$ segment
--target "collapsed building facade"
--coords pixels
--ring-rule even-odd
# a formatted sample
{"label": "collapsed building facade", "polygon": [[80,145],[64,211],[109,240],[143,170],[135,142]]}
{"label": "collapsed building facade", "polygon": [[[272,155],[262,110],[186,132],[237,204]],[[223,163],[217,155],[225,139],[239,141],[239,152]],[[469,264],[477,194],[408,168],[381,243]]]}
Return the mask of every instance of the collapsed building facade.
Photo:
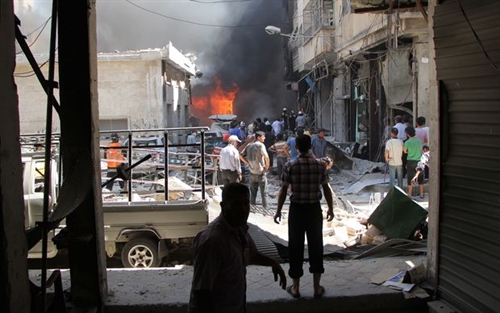
{"label": "collapsed building facade", "polygon": [[[384,126],[384,118],[390,118],[392,124],[394,115],[407,115],[414,120],[419,116],[429,116],[429,98],[429,38],[426,12],[420,10],[415,1],[405,2],[405,6],[394,3],[386,6],[382,5],[375,10],[367,10],[371,6],[363,5],[362,1],[301,0],[288,2],[288,18],[285,22],[285,29],[291,33],[287,45],[286,58],[288,62],[287,78],[290,82],[290,87],[297,92],[298,106],[305,109],[315,128],[324,128],[330,131],[332,137],[339,142],[358,142],[361,149],[366,146],[366,158],[377,162],[384,153],[380,151]],[[427,5],[427,1],[420,1],[420,5]]]}

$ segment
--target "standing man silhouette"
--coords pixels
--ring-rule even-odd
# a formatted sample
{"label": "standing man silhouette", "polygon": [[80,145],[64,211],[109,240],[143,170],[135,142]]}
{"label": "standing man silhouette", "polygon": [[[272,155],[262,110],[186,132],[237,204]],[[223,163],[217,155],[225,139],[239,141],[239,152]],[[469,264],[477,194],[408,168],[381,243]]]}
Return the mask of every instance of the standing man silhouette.
{"label": "standing man silhouette", "polygon": [[331,221],[334,217],[333,208],[333,192],[328,182],[326,166],[323,162],[314,158],[309,152],[311,148],[311,138],[306,135],[301,135],[296,138],[296,146],[300,153],[299,157],[287,162],[283,170],[281,187],[278,196],[278,207],[273,219],[278,225],[281,220],[281,213],[287,194],[287,189],[291,186],[290,202],[288,224],[289,248],[289,258],[290,262],[289,275],[293,280],[293,284],[286,291],[294,298],[300,297],[300,279],[303,275],[304,247],[304,239],[307,234],[310,271],[313,275],[314,298],[321,298],[326,290],[320,284],[321,276],[324,272],[323,259],[323,214],[320,202],[322,197],[321,186],[328,206],[327,220]]}

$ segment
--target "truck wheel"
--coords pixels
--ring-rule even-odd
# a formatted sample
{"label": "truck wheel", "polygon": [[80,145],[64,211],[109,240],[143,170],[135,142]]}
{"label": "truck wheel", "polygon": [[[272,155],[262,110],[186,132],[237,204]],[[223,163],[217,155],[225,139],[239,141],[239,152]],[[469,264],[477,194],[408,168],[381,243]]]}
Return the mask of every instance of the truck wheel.
{"label": "truck wheel", "polygon": [[121,256],[122,262],[125,268],[141,268],[158,267],[160,264],[160,260],[158,254],[158,244],[154,240],[145,238],[137,238],[130,241],[125,244],[122,250]]}

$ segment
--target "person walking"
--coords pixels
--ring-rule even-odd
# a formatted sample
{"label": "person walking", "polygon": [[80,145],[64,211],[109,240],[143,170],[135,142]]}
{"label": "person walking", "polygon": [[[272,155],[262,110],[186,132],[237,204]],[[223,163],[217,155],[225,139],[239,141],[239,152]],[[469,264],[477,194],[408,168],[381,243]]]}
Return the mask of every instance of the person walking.
{"label": "person walking", "polygon": [[282,119],[283,118],[276,118],[274,122],[271,124],[273,133],[276,136],[281,133],[284,129],[284,123]]}
{"label": "person walking", "polygon": [[397,186],[403,190],[403,167],[402,158],[403,154],[404,144],[398,137],[398,129],[394,127],[391,130],[391,139],[388,140],[385,145],[385,160],[388,164],[389,168],[389,180],[390,186],[395,186],[396,180],[397,178]]}
{"label": "person walking", "polygon": [[257,192],[260,188],[260,192],[262,201],[262,205],[264,209],[268,209],[267,197],[268,193],[267,188],[267,172],[270,165],[267,150],[263,142],[265,141],[265,133],[261,131],[257,131],[255,134],[255,141],[246,146],[242,154],[242,161],[249,166],[250,173],[249,177],[251,196],[250,204],[255,205],[256,203]]}
{"label": "person walking", "polygon": [[283,168],[288,159],[288,156],[284,149],[286,142],[284,141],[284,137],[283,133],[281,133],[276,136],[276,141],[269,149],[270,152],[276,154],[277,166],[277,173],[278,177],[281,177],[282,171]]}
{"label": "person walking", "polygon": [[318,159],[325,157],[326,157],[327,147],[327,142],[325,138],[324,139],[326,130],[322,129],[320,129],[316,137],[312,139],[312,152],[314,157]]}
{"label": "person walking", "polygon": [[298,157],[298,152],[296,148],[295,141],[296,137],[304,134],[304,129],[302,128],[297,128],[296,132],[296,136],[294,136],[290,136],[287,140],[286,144],[284,147],[285,152],[287,155],[289,159],[294,159]]}
{"label": "person walking", "polygon": [[290,131],[295,132],[296,130],[296,120],[297,116],[294,111],[295,110],[291,110],[288,120],[289,128]]}
{"label": "person walking", "polygon": [[222,189],[221,213],[217,218],[198,233],[194,240],[194,269],[188,309],[188,313],[246,313],[246,266],[250,264],[255,265],[270,266],[274,276],[274,280],[279,282],[280,287],[286,289],[286,276],[280,264],[274,259],[258,252],[254,242],[248,232],[247,220],[250,212],[248,187],[239,183],[231,183]]}
{"label": "person walking", "polygon": [[303,128],[305,129],[306,124],[306,120],[303,112],[299,110],[298,115],[295,120],[296,127],[299,128]]}
{"label": "person walking", "polygon": [[242,173],[240,159],[240,154],[237,148],[238,144],[241,142],[236,135],[231,135],[228,140],[228,145],[220,151],[220,161],[219,165],[221,172],[221,177],[223,185],[226,186],[232,183],[238,182],[242,180]]}
{"label": "person walking", "polygon": [[[123,155],[122,150],[118,148],[120,145],[119,141],[119,137],[117,133],[111,133],[111,141],[108,145],[109,148],[105,151],[104,157],[106,160],[108,168],[107,173],[108,178],[114,177],[117,173],[117,168],[121,165],[125,163],[125,159]],[[110,181],[106,186],[106,190],[107,189],[111,191],[113,189],[114,181]],[[119,185],[122,190],[124,187],[124,181],[119,180]]]}
{"label": "person walking", "polygon": [[268,154],[269,160],[269,170],[272,175],[272,171],[274,164],[274,153],[270,152],[269,149],[275,142],[276,141],[276,137],[273,133],[272,126],[267,124],[265,132],[265,136],[264,145]]}
{"label": "person walking", "polygon": [[287,162],[283,170],[281,187],[278,196],[278,205],[274,218],[274,222],[279,224],[281,220],[281,213],[287,194],[287,189],[291,186],[290,202],[288,224],[289,248],[289,275],[294,282],[286,291],[295,298],[300,297],[300,279],[303,275],[304,247],[304,239],[307,234],[310,271],[313,275],[314,298],[321,298],[326,290],[320,284],[321,276],[324,272],[323,259],[323,214],[320,202],[322,197],[321,186],[328,206],[327,220],[331,221],[334,217],[333,208],[333,191],[329,185],[327,171],[324,163],[312,157],[309,151],[311,147],[311,138],[306,135],[301,135],[296,138],[296,146],[300,154],[298,158]]}
{"label": "person walking", "polygon": [[282,111],[281,118],[281,119],[283,122],[283,132],[289,130],[289,115],[285,106]]}

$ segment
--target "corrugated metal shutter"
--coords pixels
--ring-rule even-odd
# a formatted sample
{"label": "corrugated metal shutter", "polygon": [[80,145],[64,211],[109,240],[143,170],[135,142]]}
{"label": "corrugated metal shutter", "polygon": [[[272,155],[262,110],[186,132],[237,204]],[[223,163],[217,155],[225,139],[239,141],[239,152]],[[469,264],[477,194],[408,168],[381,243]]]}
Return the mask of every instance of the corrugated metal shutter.
{"label": "corrugated metal shutter", "polygon": [[[500,0],[447,0],[436,6],[434,21],[437,72],[441,85],[441,186],[438,259],[438,297],[463,312],[499,312],[500,308],[500,72],[493,67],[500,67]],[[471,28],[475,30],[479,40],[475,38]]]}

